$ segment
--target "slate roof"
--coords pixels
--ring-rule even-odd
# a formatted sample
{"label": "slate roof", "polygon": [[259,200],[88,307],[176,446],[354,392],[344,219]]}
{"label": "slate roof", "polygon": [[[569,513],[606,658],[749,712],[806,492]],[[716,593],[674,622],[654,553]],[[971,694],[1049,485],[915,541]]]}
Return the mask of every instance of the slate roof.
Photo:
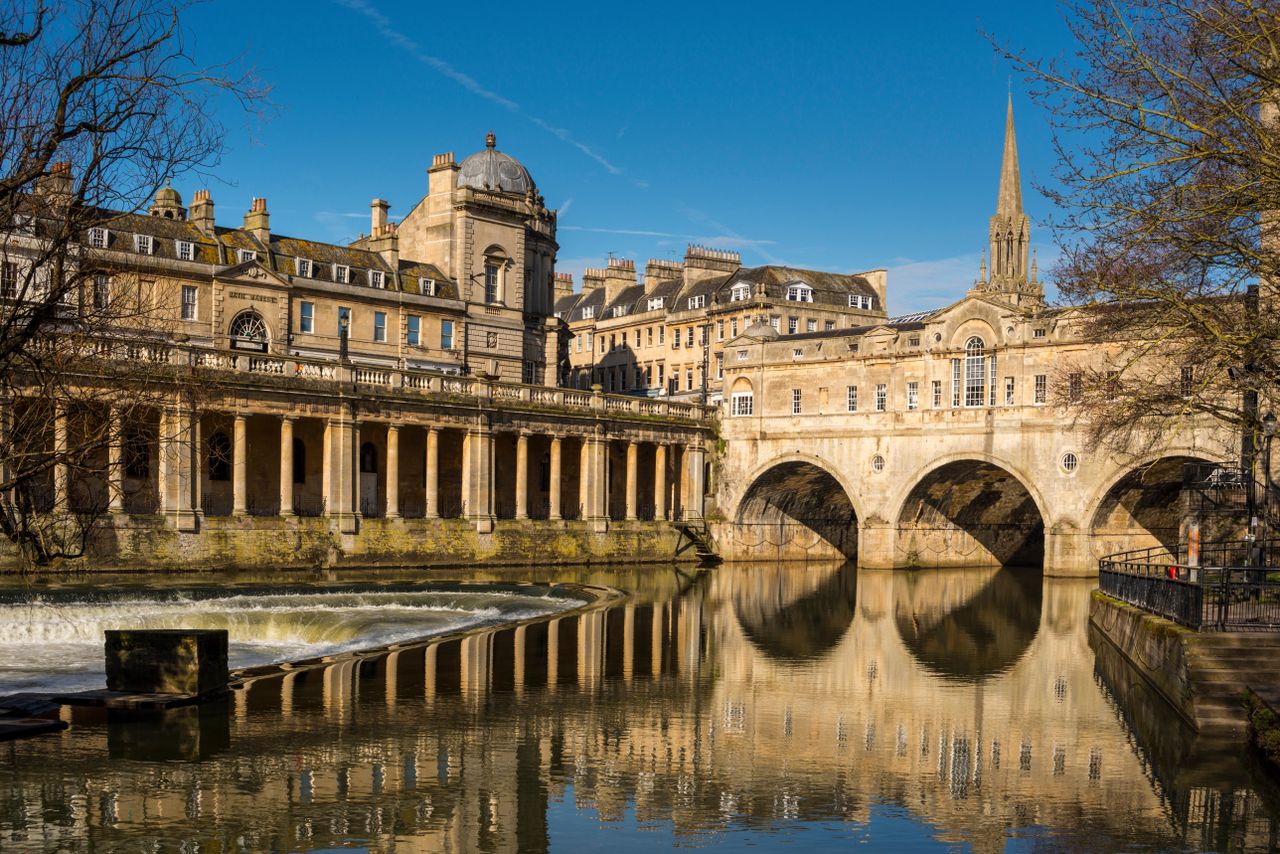
{"label": "slate roof", "polygon": [[[778,265],[768,265],[759,267],[741,269],[722,282],[726,290],[739,283],[752,284],[754,293],[755,286],[763,283],[768,298],[785,302],[785,292],[788,285],[799,283],[807,284],[813,289],[814,303],[847,306],[850,293],[873,297],[879,297],[871,285],[863,276],[832,273]],[[727,301],[727,293],[723,301]]]}

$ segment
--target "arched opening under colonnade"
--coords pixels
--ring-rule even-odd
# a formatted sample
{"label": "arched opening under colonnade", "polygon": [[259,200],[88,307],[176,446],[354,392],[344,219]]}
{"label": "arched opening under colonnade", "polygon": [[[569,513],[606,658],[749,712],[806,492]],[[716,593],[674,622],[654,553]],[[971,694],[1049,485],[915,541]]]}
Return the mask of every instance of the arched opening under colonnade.
{"label": "arched opening under colonnade", "polygon": [[745,560],[808,559],[856,559],[858,543],[858,515],[846,490],[834,475],[812,462],[795,460],[776,464],[759,475],[748,488],[739,504],[732,527],[731,542],[725,544],[726,557]]}
{"label": "arched opening under colonnade", "polygon": [[[1200,522],[1202,543],[1238,536],[1240,532],[1228,529],[1244,512],[1244,487],[1226,467],[1215,473],[1215,463],[1190,455],[1170,455],[1134,468],[1120,476],[1101,496],[1092,515],[1090,535],[1093,553],[1097,556],[1134,549],[1161,547],[1174,552],[1186,542],[1186,522],[1195,519]],[[1184,489],[1184,474],[1188,464],[1195,464],[1202,487],[1189,493]]]}
{"label": "arched opening under colonnade", "polygon": [[897,519],[896,563],[907,566],[1040,566],[1043,560],[1045,523],[1041,510],[1027,486],[1015,475],[999,465],[978,459],[963,459],[942,464],[925,474],[914,486],[903,503]]}

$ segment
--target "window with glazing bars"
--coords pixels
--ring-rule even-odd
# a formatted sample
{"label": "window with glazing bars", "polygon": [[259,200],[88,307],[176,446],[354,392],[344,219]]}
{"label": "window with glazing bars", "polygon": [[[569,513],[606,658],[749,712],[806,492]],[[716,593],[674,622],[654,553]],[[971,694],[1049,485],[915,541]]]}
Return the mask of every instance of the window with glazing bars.
{"label": "window with glazing bars", "polygon": [[986,394],[986,358],[984,352],[984,343],[981,338],[973,336],[966,343],[964,387],[964,406],[969,407],[980,407],[984,405]]}

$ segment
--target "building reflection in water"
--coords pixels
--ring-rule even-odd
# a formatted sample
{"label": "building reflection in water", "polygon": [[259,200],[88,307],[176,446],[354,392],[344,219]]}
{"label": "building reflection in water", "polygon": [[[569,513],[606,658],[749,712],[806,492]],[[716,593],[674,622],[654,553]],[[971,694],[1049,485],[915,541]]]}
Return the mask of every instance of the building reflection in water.
{"label": "building reflection in water", "polygon": [[1198,746],[1103,644],[1095,658],[1087,632],[1088,582],[1045,580],[1032,570],[859,572],[848,566],[810,566],[724,567],[701,575],[655,570],[569,573],[564,579],[631,589],[635,594],[615,606],[272,675],[247,685],[222,706],[125,716],[78,710],[68,732],[13,744],[0,767],[0,846],[4,851],[302,849],[357,845],[396,851],[546,851],[559,833],[557,815],[576,807],[624,835],[637,824],[709,844],[731,829],[760,831],[807,821],[875,829],[877,809],[903,810],[938,842],[997,852],[1012,834],[1047,840],[1052,846],[1104,850],[1130,846],[1267,848],[1277,828],[1245,767],[1223,746]]}

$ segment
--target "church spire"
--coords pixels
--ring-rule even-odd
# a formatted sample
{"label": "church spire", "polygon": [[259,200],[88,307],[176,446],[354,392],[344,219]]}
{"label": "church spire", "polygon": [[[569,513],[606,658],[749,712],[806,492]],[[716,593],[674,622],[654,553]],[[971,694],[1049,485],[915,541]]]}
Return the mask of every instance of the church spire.
{"label": "church spire", "polygon": [[997,216],[1013,218],[1023,214],[1021,187],[1016,138],[1013,112],[1012,97],[1010,93],[1008,102],[1002,164],[996,214]]}
{"label": "church spire", "polygon": [[1033,304],[1043,301],[1043,291],[1037,280],[1037,270],[1030,269],[1030,221],[1023,210],[1020,175],[1011,93],[1007,105],[1003,152],[996,209],[989,226],[989,272],[983,269],[983,280],[977,290],[992,295],[1000,295],[1017,306],[1029,302]]}

